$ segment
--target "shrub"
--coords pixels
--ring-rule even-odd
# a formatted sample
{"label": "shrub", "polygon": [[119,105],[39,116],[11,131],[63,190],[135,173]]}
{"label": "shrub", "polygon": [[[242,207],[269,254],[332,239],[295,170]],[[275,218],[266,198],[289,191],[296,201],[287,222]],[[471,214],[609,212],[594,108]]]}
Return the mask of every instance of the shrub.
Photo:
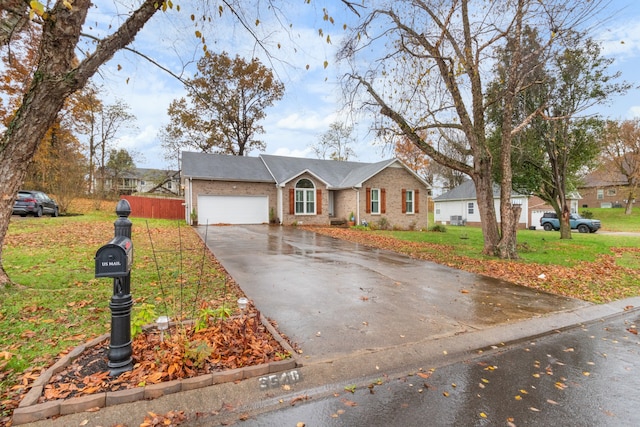
{"label": "shrub", "polygon": [[443,233],[447,231],[446,226],[442,224],[434,224],[430,229],[430,231],[435,232],[441,232]]}
{"label": "shrub", "polygon": [[387,230],[390,226],[390,225],[386,217],[381,217],[379,221],[378,220],[378,225],[379,229],[383,230]]}
{"label": "shrub", "polygon": [[592,219],[594,215],[593,216],[593,212],[588,210],[583,210],[581,213],[581,215],[583,218]]}

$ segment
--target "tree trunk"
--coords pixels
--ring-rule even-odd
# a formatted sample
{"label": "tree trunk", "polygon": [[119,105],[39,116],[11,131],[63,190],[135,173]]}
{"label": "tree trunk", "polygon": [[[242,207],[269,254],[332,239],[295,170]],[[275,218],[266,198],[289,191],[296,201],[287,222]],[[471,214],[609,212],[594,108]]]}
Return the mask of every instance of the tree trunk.
{"label": "tree trunk", "polygon": [[102,64],[111,58],[116,51],[128,45],[143,26],[153,15],[162,3],[155,0],[146,0],[114,34],[98,43],[96,51],[76,67],[75,53],[82,27],[91,4],[91,0],[74,0],[72,8],[67,8],[62,1],[58,0],[43,23],[43,33],[39,50],[40,56],[37,69],[19,108],[0,140],[0,286],[7,284],[10,280],[2,265],[2,249],[12,213],[13,203],[26,175],[26,171],[47,131],[53,124],[67,97],[76,90],[81,89]]}
{"label": "tree trunk", "polygon": [[570,211],[567,205],[565,200],[562,206],[562,211],[561,215],[559,219],[560,227],[560,239],[572,239],[572,236],[570,222]]}
{"label": "tree trunk", "polygon": [[500,241],[500,233],[496,218],[496,214],[494,202],[493,183],[491,178],[491,174],[481,173],[474,177],[473,176],[476,189],[476,196],[480,215],[484,241],[483,254],[491,256],[498,256],[498,245]]}
{"label": "tree trunk", "polygon": [[633,204],[638,185],[636,183],[631,189],[628,194],[626,203],[625,208],[625,215],[631,215],[632,213]]}

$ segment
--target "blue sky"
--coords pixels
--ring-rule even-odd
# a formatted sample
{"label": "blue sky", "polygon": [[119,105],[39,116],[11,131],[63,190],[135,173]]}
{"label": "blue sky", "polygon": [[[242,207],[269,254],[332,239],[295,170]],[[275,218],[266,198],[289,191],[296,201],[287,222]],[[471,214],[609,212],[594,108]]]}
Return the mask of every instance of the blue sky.
{"label": "blue sky", "polygon": [[[266,65],[272,67],[285,84],[285,97],[267,112],[267,117],[263,123],[266,133],[259,136],[268,145],[265,153],[301,157],[314,157],[310,148],[335,120],[344,120],[350,112],[342,110],[342,99],[338,79],[343,71],[335,63],[334,56],[343,34],[342,26],[354,18],[338,0],[313,0],[309,5],[303,0],[282,0],[274,2],[282,6],[276,17],[270,10],[253,11],[247,20],[253,24],[258,14],[261,24],[250,28],[264,39],[272,58],[267,55],[229,13],[196,12],[196,16],[214,16],[212,25],[198,28],[205,34],[208,50],[223,51],[249,58],[256,56]],[[137,128],[122,134],[116,146],[143,154],[143,158],[135,162],[140,167],[177,169],[177,165],[166,162],[156,134],[168,122],[167,109],[171,100],[184,96],[185,91],[174,78],[135,55],[121,52],[102,68],[96,82],[104,86],[107,104],[117,97],[127,102],[137,119]],[[203,52],[194,35],[195,29],[183,2],[174,2],[184,7],[180,13],[170,12],[155,17],[138,36],[132,47],[153,58],[175,73],[190,76],[195,70],[195,63]],[[610,71],[622,71],[622,79],[640,86],[640,3],[636,0],[611,1],[608,9],[611,16],[595,28],[593,36],[603,44],[604,54],[616,59]],[[393,156],[368,131],[367,118],[357,118],[354,134],[358,142],[355,147],[357,161],[376,161]],[[597,108],[600,114],[615,119],[640,118],[640,89],[633,89],[627,95],[612,99],[611,104]],[[87,21],[93,32],[117,23],[113,0],[99,0],[97,8]],[[325,6],[335,21],[334,25],[322,20]],[[326,35],[331,36],[332,44],[326,43]],[[318,31],[321,27],[324,34],[320,37]],[[328,68],[324,68],[324,61],[328,61]]]}

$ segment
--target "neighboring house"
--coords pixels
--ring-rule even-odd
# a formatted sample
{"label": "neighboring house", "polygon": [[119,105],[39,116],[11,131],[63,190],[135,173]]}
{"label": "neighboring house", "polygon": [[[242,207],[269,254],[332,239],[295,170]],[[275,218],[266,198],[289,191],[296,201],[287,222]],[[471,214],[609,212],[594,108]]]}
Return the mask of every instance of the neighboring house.
{"label": "neighboring house", "polygon": [[[583,208],[603,208],[622,207],[626,205],[628,195],[630,194],[627,178],[622,174],[611,169],[601,169],[584,176],[582,185],[579,189],[583,197],[581,203]],[[636,203],[634,198],[633,203]]]}
{"label": "neighboring house", "polygon": [[406,229],[427,227],[428,184],[399,160],[394,159],[373,163],[366,163],[264,155],[252,157],[182,152],[182,176],[185,193],[186,217],[188,221],[197,214],[198,224],[259,224],[268,222],[285,224],[324,225],[346,222],[353,212],[355,223],[385,223],[391,227]]}
{"label": "neighboring house", "polygon": [[[456,225],[481,225],[480,213],[478,207],[475,185],[472,180],[468,180],[459,186],[444,194],[434,199],[434,219],[436,223]],[[544,212],[553,211],[552,207],[537,197],[524,195],[512,191],[511,197],[512,203],[521,205],[522,209],[518,222],[520,228],[527,228],[540,225],[539,221]],[[500,186],[493,185],[494,205],[499,222],[500,220]],[[579,195],[573,193],[569,201],[571,212],[577,212]]]}
{"label": "neighboring house", "polygon": [[[159,194],[163,194],[176,196],[181,194],[180,189],[180,172],[167,170],[140,168],[132,169],[134,170],[122,172],[119,177],[116,184],[113,179],[109,177],[105,178],[104,188],[106,192],[114,192],[120,195],[130,195],[136,193]],[[100,177],[95,180],[99,181]]]}

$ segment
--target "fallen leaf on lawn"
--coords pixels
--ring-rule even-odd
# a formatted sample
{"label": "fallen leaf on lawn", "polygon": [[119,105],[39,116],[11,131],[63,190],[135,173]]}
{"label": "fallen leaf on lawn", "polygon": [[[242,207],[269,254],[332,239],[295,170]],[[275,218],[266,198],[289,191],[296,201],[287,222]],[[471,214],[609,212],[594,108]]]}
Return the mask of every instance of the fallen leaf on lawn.
{"label": "fallen leaf on lawn", "polygon": [[304,427],[307,425],[303,422],[298,422],[296,425],[296,427]]}
{"label": "fallen leaf on lawn", "polygon": [[518,395],[516,395],[515,398],[515,400],[519,401],[522,400],[522,396]]}
{"label": "fallen leaf on lawn", "polygon": [[421,372],[417,373],[418,376],[424,379],[428,379],[431,375],[430,373],[424,373]]}
{"label": "fallen leaf on lawn", "polygon": [[566,352],[574,352],[574,348],[568,348],[562,351]]}
{"label": "fallen leaf on lawn", "polygon": [[556,405],[559,403],[555,401],[550,399],[545,400],[547,401],[547,403],[551,404]]}
{"label": "fallen leaf on lawn", "polygon": [[590,372],[584,371],[583,374],[585,376],[590,376]]}
{"label": "fallen leaf on lawn", "polygon": [[528,408],[532,411],[536,412],[540,412],[540,410],[534,407],[532,407]]}
{"label": "fallen leaf on lawn", "polygon": [[81,426],[85,426],[89,421],[90,420],[86,419],[82,421],[79,425]]}
{"label": "fallen leaf on lawn", "polygon": [[481,418],[487,418],[487,415],[483,412],[482,412],[479,414]]}
{"label": "fallen leaf on lawn", "polygon": [[462,289],[460,292],[464,294],[470,293],[469,292],[469,291],[465,289]]}
{"label": "fallen leaf on lawn", "polygon": [[443,392],[443,396],[448,397],[449,395],[449,393],[447,392]]}

